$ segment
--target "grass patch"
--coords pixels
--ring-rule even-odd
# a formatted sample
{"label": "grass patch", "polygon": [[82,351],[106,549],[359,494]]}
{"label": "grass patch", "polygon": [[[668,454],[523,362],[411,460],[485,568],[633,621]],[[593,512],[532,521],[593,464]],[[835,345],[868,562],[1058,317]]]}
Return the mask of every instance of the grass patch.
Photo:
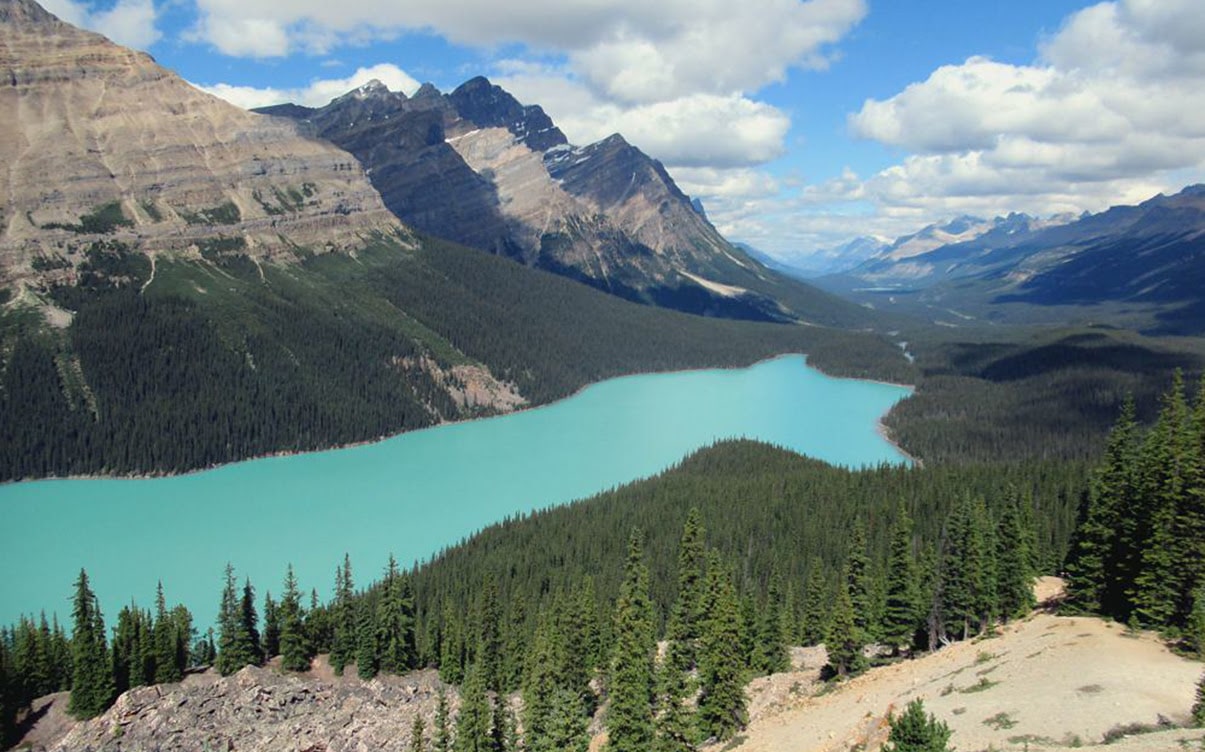
{"label": "grass patch", "polygon": [[989,662],[998,656],[990,651],[979,651],[976,657],[975,664],[980,665]]}
{"label": "grass patch", "polygon": [[78,224],[52,222],[41,226],[42,229],[63,229],[79,234],[110,234],[119,227],[129,227],[133,225],[133,221],[125,216],[119,201],[113,201],[94,208],[91,212],[82,216]]}
{"label": "grass patch", "polygon": [[981,677],[979,681],[975,684],[958,690],[959,693],[966,694],[982,692],[987,690],[999,684],[1001,682],[988,680],[986,677]]}
{"label": "grass patch", "polygon": [[1137,722],[1116,725],[1107,731],[1102,738],[1102,743],[1111,744],[1126,737],[1152,733],[1167,730],[1175,727],[1171,721],[1159,715],[1159,721],[1153,724]]}
{"label": "grass patch", "polygon": [[721,752],[729,752],[743,745],[747,738],[745,735],[737,735],[726,744],[721,750]]}
{"label": "grass patch", "polygon": [[240,210],[233,202],[229,201],[214,207],[201,209],[195,212],[184,209],[177,209],[177,213],[188,225],[233,225],[239,223],[242,219]]}
{"label": "grass patch", "polygon": [[987,726],[996,730],[1005,730],[1013,728],[1017,725],[1017,721],[1009,713],[1001,712],[995,715],[985,719],[982,721],[983,725]]}
{"label": "grass patch", "polygon": [[144,200],[139,204],[142,209],[153,222],[159,222],[163,220],[163,214],[153,202],[149,200]]}

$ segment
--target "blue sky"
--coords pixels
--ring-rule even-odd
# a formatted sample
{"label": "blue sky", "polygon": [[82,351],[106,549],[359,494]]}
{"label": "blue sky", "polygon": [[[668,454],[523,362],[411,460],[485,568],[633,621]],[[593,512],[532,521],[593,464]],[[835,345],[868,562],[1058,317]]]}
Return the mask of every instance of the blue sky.
{"label": "blue sky", "polygon": [[446,91],[474,75],[487,75],[526,103],[542,104],[574,143],[585,144],[616,131],[666,164],[684,190],[702,199],[714,223],[727,235],[789,259],[866,233],[890,238],[965,212],[987,217],[1018,210],[1044,216],[1137,201],[1205,178],[1205,22],[1198,0],[1118,0],[1093,4],[1061,0],[998,3],[958,0],[576,0],[73,0],[43,0],[49,11],[151,54],[190,81],[243,107],[293,100],[316,106],[374,76],[407,92],[426,80]]}

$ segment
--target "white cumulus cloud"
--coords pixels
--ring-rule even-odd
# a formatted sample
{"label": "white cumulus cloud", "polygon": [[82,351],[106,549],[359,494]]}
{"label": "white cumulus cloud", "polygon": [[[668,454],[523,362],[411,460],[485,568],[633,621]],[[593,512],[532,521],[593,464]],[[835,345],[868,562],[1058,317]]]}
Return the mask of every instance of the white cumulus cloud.
{"label": "white cumulus cloud", "polygon": [[139,49],[146,49],[160,39],[162,35],[156,26],[157,10],[152,0],[120,0],[107,9],[97,9],[90,3],[79,0],[42,0],[43,7],[64,21],[100,33],[122,45]]}
{"label": "white cumulus cloud", "polygon": [[1099,209],[1114,203],[1134,201],[1205,178],[1205,109],[1199,105],[1205,86],[1205,17],[1198,0],[1121,0],[1094,5],[1068,17],[1060,30],[1044,43],[1032,65],[1010,65],[978,57],[940,68],[887,100],[868,100],[848,121],[854,134],[908,151],[903,161],[869,178],[858,189],[859,198],[870,197],[895,216],[914,215],[923,220],[966,211],[987,215],[1013,210],[1042,214]]}
{"label": "white cumulus cloud", "polygon": [[283,103],[291,103],[314,107],[324,106],[333,99],[372,80],[379,80],[391,90],[412,95],[421,84],[403,70],[392,64],[379,64],[374,66],[358,68],[350,77],[314,80],[305,87],[290,89],[237,86],[223,83],[209,84],[195,84],[201,89],[245,109],[249,109]]}

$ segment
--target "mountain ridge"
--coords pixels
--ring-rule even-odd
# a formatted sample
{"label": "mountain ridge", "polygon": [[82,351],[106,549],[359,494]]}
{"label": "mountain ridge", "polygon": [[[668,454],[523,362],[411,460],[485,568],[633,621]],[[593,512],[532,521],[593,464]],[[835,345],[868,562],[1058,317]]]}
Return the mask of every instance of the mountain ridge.
{"label": "mountain ridge", "polygon": [[[955,323],[950,314],[1003,322],[1066,323],[1070,320],[1106,321],[1156,332],[1195,334],[1205,330],[1205,297],[1200,283],[1205,282],[1205,185],[1192,185],[1170,196],[1159,194],[1135,205],[1117,205],[1098,213],[1040,219],[1014,214],[992,220],[990,227],[977,235],[897,258],[886,252],[843,273],[816,280],[823,288],[864,303]],[[897,249],[916,236],[905,236],[892,245]]]}
{"label": "mountain ridge", "polygon": [[624,298],[698,314],[761,320],[864,325],[870,317],[814,288],[780,276],[726,241],[663,167],[616,133],[594,144],[573,147],[539,105],[525,105],[483,77],[475,77],[446,95],[427,84],[410,99],[377,83],[315,109],[282,104],[257,111],[299,120],[315,134],[355,153],[391,210],[402,220],[426,232],[559,274]]}

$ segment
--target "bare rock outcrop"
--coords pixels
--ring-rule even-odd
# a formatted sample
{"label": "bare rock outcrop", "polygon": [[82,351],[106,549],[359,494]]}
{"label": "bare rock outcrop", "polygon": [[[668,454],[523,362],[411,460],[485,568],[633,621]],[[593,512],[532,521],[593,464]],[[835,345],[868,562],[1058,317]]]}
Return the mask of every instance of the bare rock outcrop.
{"label": "bare rock outcrop", "polygon": [[[178,684],[137,688],[124,693],[112,708],[96,719],[79,724],[47,748],[59,752],[142,750],[240,750],[310,752],[389,752],[409,749],[414,718],[421,715],[430,741],[441,683],[433,670],[398,676],[383,676],[365,683],[355,678],[319,679],[302,675],[282,674],[273,669],[248,667],[227,678],[216,678],[210,674]],[[450,708],[456,708],[457,696],[452,688],[447,689]]]}
{"label": "bare rock outcrop", "polygon": [[31,0],[4,0],[0,5],[0,208],[0,284],[33,286],[49,270],[77,267],[87,246],[99,240],[118,241],[139,252],[193,251],[212,238],[238,238],[242,250],[257,260],[288,260],[301,253],[355,250],[375,233],[398,234],[403,228],[384,206],[354,157],[326,142],[301,135],[294,123],[247,112],[198,90],[145,55],[60,21]]}

